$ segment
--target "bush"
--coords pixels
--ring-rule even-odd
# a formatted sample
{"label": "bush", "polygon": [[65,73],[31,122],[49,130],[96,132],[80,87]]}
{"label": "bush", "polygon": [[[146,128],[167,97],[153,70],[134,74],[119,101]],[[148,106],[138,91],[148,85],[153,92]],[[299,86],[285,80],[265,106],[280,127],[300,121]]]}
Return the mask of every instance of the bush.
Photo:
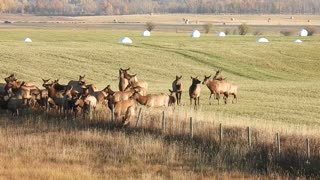
{"label": "bush", "polygon": [[242,24],[238,26],[239,34],[241,35],[245,35],[249,32],[249,28],[250,29],[248,25],[244,23],[245,24]]}
{"label": "bush", "polygon": [[289,30],[282,30],[284,31],[280,31],[280,35],[281,34],[285,36],[290,36],[294,34],[293,31]]}
{"label": "bush", "polygon": [[5,20],[7,21],[4,21],[5,24],[10,24],[12,22]]}
{"label": "bush", "polygon": [[214,26],[210,23],[207,23],[203,25],[204,31],[207,35],[208,34],[212,28]]}
{"label": "bush", "polygon": [[315,26],[312,26],[308,25],[310,26],[305,26],[304,29],[308,31],[308,36],[312,36],[316,33],[316,29]]}
{"label": "bush", "polygon": [[225,34],[227,35],[231,34],[231,30],[229,29],[225,29]]}
{"label": "bush", "polygon": [[147,22],[146,25],[146,29],[151,32],[151,31],[155,29],[156,25],[152,22]]}

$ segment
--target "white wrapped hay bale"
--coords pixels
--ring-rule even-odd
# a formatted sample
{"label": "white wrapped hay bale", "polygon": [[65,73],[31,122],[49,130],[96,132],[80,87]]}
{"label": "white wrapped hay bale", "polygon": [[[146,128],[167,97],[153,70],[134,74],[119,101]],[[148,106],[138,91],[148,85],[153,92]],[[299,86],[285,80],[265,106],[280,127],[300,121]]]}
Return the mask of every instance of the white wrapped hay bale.
{"label": "white wrapped hay bale", "polygon": [[147,37],[151,35],[151,32],[147,30],[145,30],[144,32],[143,30],[142,36]]}
{"label": "white wrapped hay bale", "polygon": [[133,41],[129,38],[127,37],[124,37],[120,38],[118,42],[121,43],[127,44],[131,44],[132,42]]}
{"label": "white wrapped hay bale", "polygon": [[23,41],[27,43],[29,43],[33,41],[29,38],[25,38]]}
{"label": "white wrapped hay bale", "polygon": [[199,38],[201,33],[197,30],[193,30],[195,31],[192,31],[191,36],[193,38]]}
{"label": "white wrapped hay bale", "polygon": [[304,29],[302,29],[299,33],[299,35],[304,37],[307,36],[308,36],[308,31]]}
{"label": "white wrapped hay bale", "polygon": [[265,38],[261,38],[257,39],[257,42],[261,43],[265,43],[269,42],[269,40]]}
{"label": "white wrapped hay bale", "polygon": [[225,32],[220,32],[216,35],[219,37],[225,37],[226,36]]}
{"label": "white wrapped hay bale", "polygon": [[303,42],[299,39],[294,40],[293,42],[297,43],[301,43]]}

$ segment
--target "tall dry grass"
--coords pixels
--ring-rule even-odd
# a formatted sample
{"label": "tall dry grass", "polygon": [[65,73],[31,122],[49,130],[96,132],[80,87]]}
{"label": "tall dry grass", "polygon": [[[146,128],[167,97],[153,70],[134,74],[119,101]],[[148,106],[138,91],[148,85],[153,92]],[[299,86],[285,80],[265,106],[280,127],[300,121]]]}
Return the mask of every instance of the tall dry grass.
{"label": "tall dry grass", "polygon": [[[105,110],[95,113],[93,122],[79,118],[75,119],[58,117],[53,113],[46,114],[40,113],[26,113],[21,117],[8,117],[2,112],[0,135],[0,159],[1,163],[0,170],[0,178],[49,179],[53,178],[64,179],[74,178],[78,179],[89,178],[94,179],[117,178],[148,179],[153,178],[164,179],[171,178],[175,179],[216,178],[227,179],[231,178],[284,177],[288,176],[305,177],[320,177],[320,156],[318,150],[320,143],[318,136],[310,136],[311,158],[306,157],[305,137],[298,133],[281,134],[281,154],[278,154],[274,133],[256,127],[252,128],[252,146],[248,147],[246,130],[247,124],[237,125],[222,124],[223,130],[223,136],[221,144],[219,138],[219,125],[224,118],[223,115],[208,117],[206,121],[201,121],[201,112],[195,112],[187,107],[176,107],[175,111],[169,108],[165,110],[166,130],[162,134],[162,109],[154,109],[142,108],[142,115],[137,128],[133,127],[136,122],[132,122],[130,127],[124,128],[118,127],[110,120],[111,115],[109,111]],[[194,136],[191,140],[189,133],[189,116],[193,117]]]}

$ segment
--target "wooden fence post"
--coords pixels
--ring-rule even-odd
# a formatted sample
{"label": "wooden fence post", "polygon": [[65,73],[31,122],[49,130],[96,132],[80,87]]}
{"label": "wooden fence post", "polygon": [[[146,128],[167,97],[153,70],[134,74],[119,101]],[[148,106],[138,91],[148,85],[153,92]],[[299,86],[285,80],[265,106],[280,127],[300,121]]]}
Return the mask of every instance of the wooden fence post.
{"label": "wooden fence post", "polygon": [[190,137],[192,140],[193,136],[193,124],[192,117],[190,117]]}
{"label": "wooden fence post", "polygon": [[247,136],[248,142],[248,146],[251,147],[251,132],[250,127],[247,127]]}
{"label": "wooden fence post", "polygon": [[115,121],[114,116],[114,105],[112,105],[111,114],[111,121],[114,122]]}
{"label": "wooden fence post", "polygon": [[92,112],[92,109],[91,102],[89,102],[89,119],[91,122],[92,119],[92,114],[93,116]]}
{"label": "wooden fence post", "polygon": [[135,126],[137,128],[140,117],[142,108],[140,108],[138,114],[138,115]]}
{"label": "wooden fence post", "polygon": [[307,159],[310,160],[310,143],[309,138],[306,139],[307,153]]}
{"label": "wooden fence post", "polygon": [[220,144],[222,144],[223,134],[223,130],[222,125],[220,122],[219,129],[220,129],[219,136],[219,140]]}
{"label": "wooden fence post", "polygon": [[277,147],[278,153],[280,156],[281,152],[281,149],[280,136],[278,132],[276,135]]}
{"label": "wooden fence post", "polygon": [[166,125],[165,118],[165,111],[163,111],[162,114],[162,134],[166,133],[165,132]]}

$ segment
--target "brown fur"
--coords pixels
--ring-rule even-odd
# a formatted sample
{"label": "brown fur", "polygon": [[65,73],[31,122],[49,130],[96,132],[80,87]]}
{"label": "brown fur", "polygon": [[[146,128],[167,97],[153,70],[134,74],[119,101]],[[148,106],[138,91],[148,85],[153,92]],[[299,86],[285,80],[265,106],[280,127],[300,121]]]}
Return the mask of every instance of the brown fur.
{"label": "brown fur", "polygon": [[125,77],[129,80],[129,86],[126,88],[132,87],[130,88],[135,88],[140,87],[141,89],[139,93],[144,96],[148,95],[147,94],[148,88],[148,83],[145,81],[138,81],[137,77],[135,76],[137,75],[131,75],[127,74]]}
{"label": "brown fur", "polygon": [[182,76],[178,77],[180,76],[176,76],[176,78],[172,83],[172,91],[176,93],[175,94],[177,101],[178,106],[181,102],[182,90],[182,81],[181,83]]}
{"label": "brown fur", "polygon": [[190,105],[192,105],[192,98],[194,101],[194,107],[196,110],[198,106],[199,107],[200,102],[199,104],[201,90],[201,86],[200,85],[201,81],[196,77],[194,79],[191,75],[192,82],[191,87],[190,85],[189,89]]}
{"label": "brown fur", "polygon": [[160,94],[151,94],[144,96],[143,96],[137,92],[136,92],[130,97],[138,101],[140,104],[145,105],[149,107],[167,107],[173,105],[174,103],[170,97],[171,96],[162,93]]}
{"label": "brown fur", "polygon": [[115,121],[119,124],[124,125],[128,125],[133,119],[135,115],[135,113],[136,101],[132,99],[127,99],[129,100],[123,100],[116,103],[114,107]]}
{"label": "brown fur", "polygon": [[126,75],[128,70],[130,70],[130,68],[126,69],[124,69],[120,68],[119,71],[119,91],[123,91],[128,87],[129,83],[128,79],[125,78],[125,74]]}
{"label": "brown fur", "polygon": [[235,99],[237,103],[237,86],[230,83],[224,80],[210,80],[210,77],[212,76],[205,76],[204,81],[203,79],[203,84],[206,84],[209,89],[211,93],[209,98],[209,102],[213,93],[215,95],[219,105],[220,94],[224,94],[224,96],[223,98],[225,102],[226,105],[227,103],[228,94],[229,95],[233,95],[234,97],[232,101],[233,104]]}

